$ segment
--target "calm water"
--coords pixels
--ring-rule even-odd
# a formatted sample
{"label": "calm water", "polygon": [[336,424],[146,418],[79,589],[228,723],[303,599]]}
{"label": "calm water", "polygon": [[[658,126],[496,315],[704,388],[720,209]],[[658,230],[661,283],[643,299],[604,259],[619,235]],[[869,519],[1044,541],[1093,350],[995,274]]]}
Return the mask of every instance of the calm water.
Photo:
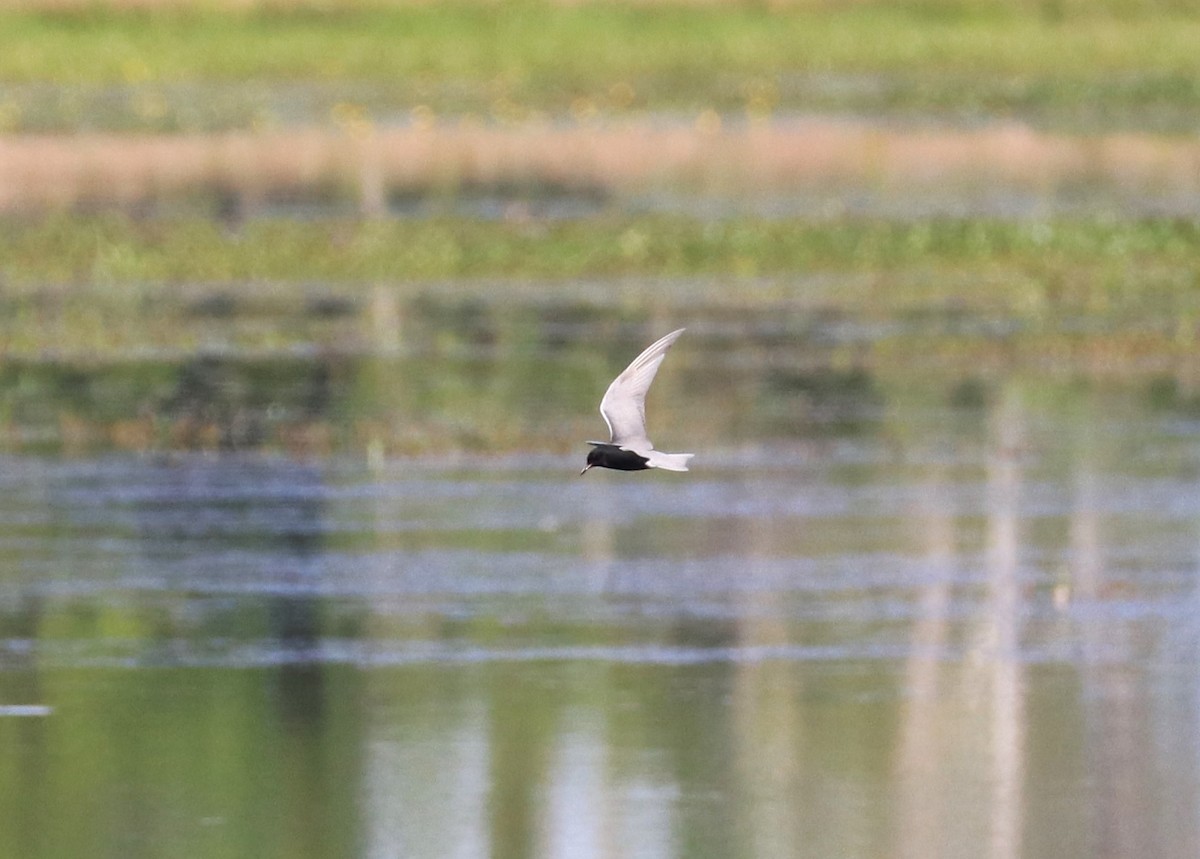
{"label": "calm water", "polygon": [[[512,403],[540,414],[554,444],[509,443],[505,452],[405,456],[393,447],[355,443],[339,395],[356,373],[300,360],[302,373],[251,364],[213,388],[175,396],[190,370],[75,373],[67,390],[99,412],[126,388],[152,392],[187,418],[231,388],[261,413],[330,410],[329,445],[290,456],[278,445],[216,444],[193,451],[31,444],[0,457],[0,855],[18,857],[758,857],[1197,856],[1200,842],[1200,418],[1169,386],[1057,384],[1006,376],[950,392],[882,386],[849,374],[780,383],[759,343],[719,354],[680,343],[650,401],[659,446],[697,452],[691,474],[579,473],[587,439],[598,433],[597,395],[641,333],[588,369],[556,383],[532,365],[512,377],[488,369],[530,358],[493,351],[470,355],[462,401],[523,433]],[[397,406],[444,427],[442,399],[406,389]],[[282,400],[246,395],[257,377]],[[743,392],[737,409],[721,407],[731,389]]]}

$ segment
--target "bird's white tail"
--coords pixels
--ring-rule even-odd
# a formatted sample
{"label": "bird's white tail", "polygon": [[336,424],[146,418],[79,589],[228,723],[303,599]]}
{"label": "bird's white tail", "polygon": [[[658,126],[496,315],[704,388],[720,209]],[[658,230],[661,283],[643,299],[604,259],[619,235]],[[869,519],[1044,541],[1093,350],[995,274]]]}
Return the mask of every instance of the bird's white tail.
{"label": "bird's white tail", "polygon": [[690,453],[665,453],[653,450],[644,454],[648,459],[648,467],[657,468],[678,472],[688,472],[688,461],[695,455]]}

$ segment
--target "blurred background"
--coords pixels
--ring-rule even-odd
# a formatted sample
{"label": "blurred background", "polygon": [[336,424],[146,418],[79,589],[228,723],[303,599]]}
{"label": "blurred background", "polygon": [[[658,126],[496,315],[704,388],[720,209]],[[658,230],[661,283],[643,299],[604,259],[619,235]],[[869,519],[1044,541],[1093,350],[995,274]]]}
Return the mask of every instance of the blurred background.
{"label": "blurred background", "polygon": [[[229,857],[1194,857],[1200,847],[1200,14],[1192,0],[345,0],[6,0],[0,3],[0,857]],[[686,325],[648,399],[651,436],[661,449],[696,453],[690,474],[579,472],[606,384],[650,341]]]}

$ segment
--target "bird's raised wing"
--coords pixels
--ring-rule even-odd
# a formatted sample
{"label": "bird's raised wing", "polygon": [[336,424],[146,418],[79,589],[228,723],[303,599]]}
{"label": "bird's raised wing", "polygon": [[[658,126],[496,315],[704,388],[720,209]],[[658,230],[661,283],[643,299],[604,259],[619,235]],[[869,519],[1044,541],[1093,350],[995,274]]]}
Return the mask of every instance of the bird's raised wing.
{"label": "bird's raised wing", "polygon": [[611,383],[601,401],[600,411],[610,429],[611,443],[624,446],[651,450],[653,446],[648,437],[645,424],[645,396],[669,348],[685,329],[681,328],[666,335],[648,347]]}

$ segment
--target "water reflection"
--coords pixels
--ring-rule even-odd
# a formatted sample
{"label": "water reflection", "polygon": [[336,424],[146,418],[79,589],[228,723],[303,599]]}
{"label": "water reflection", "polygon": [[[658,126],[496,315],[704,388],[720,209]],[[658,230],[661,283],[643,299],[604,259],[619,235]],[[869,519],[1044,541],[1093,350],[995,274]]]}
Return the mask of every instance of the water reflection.
{"label": "water reflection", "polygon": [[[190,331],[198,303],[220,317],[209,321],[227,336],[241,325],[285,328],[291,346],[265,354],[220,348],[98,363],[92,357],[76,361],[12,360],[0,364],[0,446],[12,450],[79,455],[116,449],[136,451],[270,451],[317,457],[337,451],[365,452],[376,462],[395,454],[544,449],[559,452],[575,445],[581,433],[603,432],[595,404],[614,367],[649,334],[673,324],[674,313],[659,311],[644,319],[575,307],[541,306],[513,309],[483,300],[435,301],[422,296],[401,300],[396,290],[374,288],[351,334],[343,326],[358,310],[314,321],[312,331],[296,330],[287,313],[266,312],[260,317],[244,303],[220,310],[231,298],[220,293],[202,295],[180,310]],[[799,318],[781,325],[776,313],[748,314],[744,321],[724,320],[730,330],[703,330],[729,313],[694,313],[697,332],[677,359],[678,370],[656,382],[657,407],[666,422],[691,416],[692,438],[726,443],[815,433],[838,434],[860,431],[875,422],[886,397],[875,371],[862,367],[830,368],[830,358],[850,344],[895,336],[887,326],[865,331],[831,317],[819,328]],[[756,331],[766,324],[765,353],[748,344],[742,327]]]}
{"label": "water reflection", "polygon": [[[1199,433],[1185,403],[1118,386],[1047,385],[1013,376],[963,398],[873,384],[828,385],[834,415],[821,430],[772,435],[773,420],[751,421],[758,441],[712,442],[693,474],[577,478],[576,453],[483,453],[444,460],[376,455],[352,446],[322,457],[222,444],[192,452],[11,453],[0,460],[0,706],[0,726],[0,808],[0,855],[578,856],[991,856],[1192,855],[1200,845],[1196,589]],[[161,387],[183,413],[203,413],[202,382],[256,404],[252,373],[200,364]],[[263,389],[337,415],[346,364],[333,362],[293,387],[264,371]],[[534,362],[500,386],[503,402],[533,402],[541,385]],[[658,405],[669,412],[711,366],[694,354]],[[404,379],[391,396],[409,408],[420,381]]]}

